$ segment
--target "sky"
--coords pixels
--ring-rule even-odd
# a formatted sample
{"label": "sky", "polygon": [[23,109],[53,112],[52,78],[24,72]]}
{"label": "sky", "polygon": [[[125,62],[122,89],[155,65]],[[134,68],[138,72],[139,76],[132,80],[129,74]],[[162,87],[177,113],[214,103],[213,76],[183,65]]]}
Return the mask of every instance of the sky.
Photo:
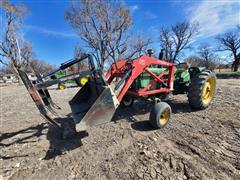
{"label": "sky", "polygon": [[[193,0],[189,1],[179,0],[172,1],[168,0],[125,0],[124,5],[129,8],[134,22],[132,29],[132,33],[140,33],[147,37],[151,37],[153,41],[152,47],[157,51],[160,51],[159,38],[159,29],[163,26],[170,26],[170,25],[180,21],[187,20],[191,22],[198,22],[200,29],[198,36],[193,39],[193,47],[196,47],[204,43],[214,44],[216,35],[223,33],[236,27],[237,24],[240,24],[240,0],[210,0]],[[70,1],[66,0],[12,0],[11,3],[24,3],[31,11],[25,19],[23,27],[24,38],[32,43],[33,49],[38,59],[42,59],[50,63],[58,65],[63,62],[73,57],[74,49],[75,45],[80,43],[82,46],[80,38],[64,18],[64,14],[69,7]],[[185,51],[185,56],[194,54],[194,49]],[[229,54],[225,52],[220,55],[222,56],[226,56]]]}

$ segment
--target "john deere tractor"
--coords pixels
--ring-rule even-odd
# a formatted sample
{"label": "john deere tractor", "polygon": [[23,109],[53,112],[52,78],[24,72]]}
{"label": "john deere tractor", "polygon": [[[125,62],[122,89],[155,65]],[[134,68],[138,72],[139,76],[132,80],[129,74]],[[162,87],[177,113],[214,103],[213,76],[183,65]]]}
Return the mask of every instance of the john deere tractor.
{"label": "john deere tractor", "polygon": [[[215,73],[209,70],[204,67],[192,67],[187,63],[178,63],[174,68],[174,82],[173,91],[164,93],[154,94],[153,99],[159,98],[161,100],[166,100],[170,94],[176,95],[179,94],[187,94],[189,103],[192,108],[201,110],[208,107],[214,95],[216,83],[216,78]],[[138,90],[143,89],[155,78],[146,72],[143,72],[135,81],[131,87],[131,89]],[[165,71],[166,71],[166,67],[151,67],[147,69],[154,74],[158,76]],[[155,82],[149,90],[160,89],[168,86],[166,84],[159,82]],[[129,97],[125,97],[122,103],[125,106],[131,106],[134,100],[134,96]],[[166,72],[163,77],[163,79],[167,79],[169,74]]]}
{"label": "john deere tractor", "polygon": [[[64,63],[54,71],[42,74],[38,77],[37,81],[33,83],[28,77],[26,73],[21,69],[17,69],[22,80],[40,113],[48,122],[60,127],[63,126],[56,120],[69,118],[69,116],[62,116],[57,111],[62,109],[53,102],[48,89],[49,86],[66,82],[70,80],[80,79],[88,76],[88,81],[84,84],[68,103],[71,109],[71,117],[75,124],[75,130],[78,131],[86,130],[87,128],[105,123],[110,122],[115,112],[119,105],[132,106],[134,99],[142,100],[154,103],[149,118],[152,125],[157,128],[161,128],[165,126],[171,117],[171,107],[164,101],[172,94],[187,94],[189,103],[192,108],[201,110],[207,108],[211,102],[215,92],[216,78],[214,73],[204,68],[192,67],[185,63],[176,64],[144,55],[133,59],[122,59],[111,65],[106,74],[102,69],[100,62],[93,59],[93,54],[85,54],[81,57]],[[87,60],[88,69],[78,72],[66,75],[60,78],[54,77],[57,73],[66,69],[75,64],[83,61]]]}
{"label": "john deere tractor", "polygon": [[[58,89],[63,90],[68,87],[74,87],[78,86],[80,87],[84,85],[88,80],[88,77],[84,77],[78,78],[80,77],[74,79],[70,79],[70,80],[64,82],[60,82],[58,85]],[[59,72],[55,74],[55,78],[59,79],[66,76],[70,75],[71,74],[67,72],[69,71],[59,71]]]}
{"label": "john deere tractor", "polygon": [[[215,73],[209,70],[204,67],[192,67],[187,63],[180,63],[173,67],[174,71],[174,80],[173,91],[169,92],[161,92],[154,94],[144,96],[153,101],[155,101],[155,105],[150,114],[150,120],[152,124],[157,128],[161,128],[165,126],[170,118],[171,114],[171,107],[167,103],[163,102],[168,99],[169,95],[187,94],[190,107],[197,110],[202,110],[208,107],[212,100],[215,93],[216,82],[216,78]],[[149,90],[163,89],[168,87],[169,76],[170,76],[169,72],[166,72],[167,68],[165,67],[159,66],[157,67],[149,67],[147,70],[151,72],[143,72],[134,82],[130,89],[134,91],[140,91],[152,84],[150,88],[146,88]],[[126,107],[133,105],[134,99],[137,97],[130,94],[126,94],[122,101],[122,105]],[[154,74],[162,79],[158,78],[151,75]]]}

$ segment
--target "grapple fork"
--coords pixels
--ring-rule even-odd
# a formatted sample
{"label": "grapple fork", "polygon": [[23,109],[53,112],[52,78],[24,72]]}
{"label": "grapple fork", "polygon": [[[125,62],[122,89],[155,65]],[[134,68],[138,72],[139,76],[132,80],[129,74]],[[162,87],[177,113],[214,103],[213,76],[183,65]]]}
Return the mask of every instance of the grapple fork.
{"label": "grapple fork", "polygon": [[[48,90],[45,90],[43,91],[42,89],[38,90],[36,89],[34,85],[29,79],[26,73],[23,71],[19,69],[17,69],[19,75],[29,93],[31,97],[38,109],[42,116],[50,123],[55,125],[59,127],[59,124],[51,117],[50,116],[46,108],[46,107],[50,106],[49,100],[51,100],[50,94],[49,94]],[[43,94],[41,98],[40,94],[45,92],[46,93],[48,93],[48,97],[44,97],[44,94]],[[56,114],[58,113],[56,113],[52,110],[53,113]],[[47,108],[50,109],[51,109],[51,107]]]}
{"label": "grapple fork", "polygon": [[[62,126],[56,121],[60,118],[66,118],[64,117],[59,117],[59,114],[53,109],[62,109],[55,104],[52,100],[49,92],[47,87],[69,80],[83,77],[88,76],[88,81],[69,102],[72,112],[72,117],[76,125],[76,130],[84,130],[88,127],[97,125],[105,123],[111,121],[113,114],[114,116],[115,111],[119,104],[118,100],[115,94],[109,85],[105,81],[101,70],[95,68],[91,55],[86,55],[82,58],[77,60],[69,61],[56,70],[39,76],[37,76],[37,81],[33,82],[29,79],[26,73],[20,69],[17,70],[19,75],[22,80],[32,99],[36,105],[42,116],[50,123],[58,126],[58,127]],[[52,78],[54,74],[61,70],[65,69],[82,60],[88,58],[89,62],[89,70],[65,76],[58,79]]]}

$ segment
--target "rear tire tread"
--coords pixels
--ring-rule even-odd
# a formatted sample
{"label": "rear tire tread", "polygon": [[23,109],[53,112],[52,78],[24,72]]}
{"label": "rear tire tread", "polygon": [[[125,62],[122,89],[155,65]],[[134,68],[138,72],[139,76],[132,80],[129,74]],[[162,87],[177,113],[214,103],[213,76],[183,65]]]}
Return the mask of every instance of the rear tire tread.
{"label": "rear tire tread", "polygon": [[[206,105],[202,102],[202,90],[205,83],[210,77],[213,77],[215,80],[216,82],[216,78],[215,73],[214,73],[210,71],[204,71],[196,75],[196,77],[192,78],[191,82],[189,86],[188,97],[189,105],[194,109],[202,110],[203,109],[207,108],[210,103]],[[215,91],[214,89],[214,93],[213,96],[214,98]]]}

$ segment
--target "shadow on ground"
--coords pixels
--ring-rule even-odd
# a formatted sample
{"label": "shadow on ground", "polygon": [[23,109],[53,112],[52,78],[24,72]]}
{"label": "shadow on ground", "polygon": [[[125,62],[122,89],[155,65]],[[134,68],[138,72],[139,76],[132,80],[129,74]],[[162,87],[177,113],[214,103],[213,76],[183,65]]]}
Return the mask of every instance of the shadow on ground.
{"label": "shadow on ground", "polygon": [[[44,135],[44,130],[48,127],[46,123],[42,123],[35,126],[32,126],[15,132],[11,132],[3,133],[0,135],[0,147],[5,148],[3,147],[8,147],[17,144],[23,144],[28,143],[35,142],[38,140],[33,140],[34,137],[39,137],[43,135]],[[29,154],[25,154],[21,155],[16,155],[12,156],[6,155],[0,155],[0,158],[4,160],[11,159],[19,157],[27,157],[28,155]],[[10,141],[10,143],[3,143],[1,142],[5,140]]]}
{"label": "shadow on ground", "polygon": [[195,111],[193,110],[192,110],[187,101],[182,102],[181,100],[181,102],[172,100],[173,101],[167,101],[167,103],[171,106],[172,112],[173,114],[184,113],[189,113]]}
{"label": "shadow on ground", "polygon": [[145,114],[149,112],[150,112],[152,105],[148,103],[137,101],[130,107],[126,107],[120,106],[115,113],[115,114],[112,120],[116,122],[117,121],[123,119],[129,120],[127,121],[129,122],[135,122],[137,121],[134,116],[136,115],[140,115]]}
{"label": "shadow on ground", "polygon": [[[132,116],[145,114],[149,112],[150,112],[153,105],[145,102],[140,101],[136,101],[131,107],[119,107],[116,112],[113,118],[113,121],[116,121],[122,119],[126,119],[130,122],[134,122],[137,120]],[[173,114],[180,113],[192,112],[193,111],[190,107],[188,103],[189,102],[182,102],[172,100],[166,102],[171,106]]]}
{"label": "shadow on ground", "polygon": [[[66,139],[62,138],[63,135],[65,131],[70,129],[71,130],[75,128],[73,119],[69,116],[70,117],[64,118],[55,119],[60,125],[61,123],[61,129],[54,126],[50,126],[48,130],[47,137],[48,141],[49,139],[50,145],[49,150],[48,150],[44,159],[48,160],[49,159],[53,158],[56,156],[60,155],[65,151],[69,151],[77,148],[81,146],[82,144],[81,139],[89,135],[88,134],[87,132],[78,132],[70,133],[70,137]],[[156,130],[149,122],[149,120],[141,121],[139,121],[133,116],[138,115],[145,114],[151,111],[152,105],[152,104],[136,101],[132,107],[123,108],[123,107],[118,108],[113,118],[113,121],[117,121],[123,119],[127,119],[128,122],[132,123],[131,126],[134,129],[140,131],[149,131]],[[173,112],[173,113],[190,112],[191,112],[191,110],[187,102],[178,102],[170,101],[172,102],[168,102],[172,108]]]}
{"label": "shadow on ground", "polygon": [[152,131],[157,129],[155,128],[150,124],[149,120],[144,120],[146,121],[138,121],[131,124],[132,129],[139,131]]}
{"label": "shadow on ground", "polygon": [[[33,137],[39,137],[46,134],[47,138],[49,141],[50,145],[44,158],[46,160],[51,159],[59,155],[63,155],[63,152],[72,150],[77,148],[82,145],[81,139],[89,135],[87,132],[76,132],[74,123],[72,118],[69,115],[68,117],[55,119],[60,125],[61,123],[61,128],[45,123],[40,124],[23,129],[15,132],[6,133],[0,134],[0,146],[7,147],[17,143],[20,144],[32,142],[36,142],[36,140],[33,140]],[[151,126],[148,120],[143,121],[139,121],[133,116],[138,115],[145,114],[151,111],[152,105],[144,102],[136,101],[132,107],[123,108],[119,107],[114,116],[113,121],[117,121],[121,119],[127,119],[131,123],[131,127],[136,130],[141,131],[151,131],[156,129]],[[190,112],[192,111],[187,102],[168,101],[172,109],[173,113],[179,113]],[[9,159],[17,157],[25,157],[28,155],[11,156],[13,157],[0,155],[1,159]],[[14,140],[8,144],[1,142],[8,139]],[[67,138],[62,138],[65,136],[65,132],[71,130]],[[47,134],[43,131],[48,128]]]}
{"label": "shadow on ground", "polygon": [[[15,144],[20,144],[36,142],[37,140],[33,140],[34,137],[39,137],[46,134],[47,138],[50,144],[46,154],[44,158],[46,160],[56,157],[57,155],[61,155],[64,151],[69,151],[77,148],[81,146],[82,144],[81,139],[87,136],[88,136],[87,132],[79,132],[77,133],[74,131],[75,127],[72,118],[66,117],[68,118],[59,118],[54,120],[61,124],[61,128],[57,127],[53,125],[49,125],[46,123],[42,123],[35,126],[33,126],[14,132],[2,133],[0,136],[0,147],[7,147],[11,146]],[[0,158],[4,160],[19,157],[25,157],[29,155],[25,154],[23,155],[13,155],[15,156],[0,155]],[[12,141],[9,143],[3,143],[1,142],[5,140]],[[66,133],[68,133],[68,135],[66,138]],[[46,133],[45,129],[48,129]]]}
{"label": "shadow on ground", "polygon": [[[47,128],[46,123],[40,123],[42,124],[37,124],[39,125],[29,127],[15,132],[3,133],[0,136],[0,142],[4,140],[11,139],[15,140],[10,143],[0,143],[0,146],[6,146],[4,147],[10,146],[14,144],[22,144],[32,142],[36,142],[31,140],[34,137],[39,137],[44,134],[43,131],[43,130]],[[19,138],[20,133],[22,135],[29,134],[28,136],[20,137]],[[14,138],[15,136],[19,136],[15,138]]]}
{"label": "shadow on ground", "polygon": [[[134,129],[140,131],[149,131],[156,130],[149,122],[149,120],[139,121],[133,116],[140,115],[142,115],[150,112],[153,105],[151,104],[139,101],[138,101],[134,103],[132,107],[128,107],[124,108],[122,107],[118,108],[113,118],[113,121],[117,121],[122,119],[126,119],[128,122],[132,123],[131,126]],[[171,100],[173,101],[167,101],[167,103],[171,106],[173,115],[174,114],[181,113],[188,113],[193,111],[190,107],[188,103],[189,102],[182,102]]]}
{"label": "shadow on ground", "polygon": [[47,139],[49,140],[50,145],[48,150],[44,158],[46,160],[48,160],[63,154],[63,152],[72,150],[82,146],[82,144],[81,139],[89,135],[86,131],[78,132],[75,131],[75,127],[73,119],[69,117],[65,118],[59,118],[54,120],[61,124],[61,128],[51,125],[49,127],[47,135]]}

